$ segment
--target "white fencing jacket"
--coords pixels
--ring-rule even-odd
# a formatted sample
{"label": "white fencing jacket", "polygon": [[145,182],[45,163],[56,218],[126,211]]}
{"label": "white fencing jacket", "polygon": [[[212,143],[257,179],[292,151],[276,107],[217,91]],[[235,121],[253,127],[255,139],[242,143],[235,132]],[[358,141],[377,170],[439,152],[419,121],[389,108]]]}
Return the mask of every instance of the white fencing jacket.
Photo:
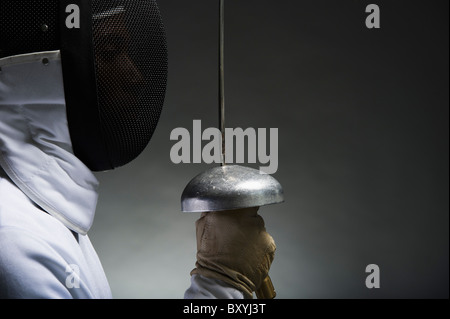
{"label": "white fencing jacket", "polygon": [[[87,234],[93,222],[98,196],[98,181],[92,173],[73,153],[67,123],[61,64],[59,50],[0,59],[0,298],[111,298],[112,294],[102,266]],[[242,293],[218,281],[194,275],[191,279],[191,286],[185,293],[185,298],[243,298]]]}

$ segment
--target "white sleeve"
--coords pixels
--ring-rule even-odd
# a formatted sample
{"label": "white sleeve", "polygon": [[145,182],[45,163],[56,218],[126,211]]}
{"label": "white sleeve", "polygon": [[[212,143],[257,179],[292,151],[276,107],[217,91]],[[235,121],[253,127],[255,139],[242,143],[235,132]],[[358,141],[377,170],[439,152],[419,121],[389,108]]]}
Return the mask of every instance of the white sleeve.
{"label": "white sleeve", "polygon": [[200,275],[195,274],[191,276],[191,285],[186,291],[184,297],[186,299],[244,299],[243,293],[236,289],[219,280],[214,279],[205,277]]}

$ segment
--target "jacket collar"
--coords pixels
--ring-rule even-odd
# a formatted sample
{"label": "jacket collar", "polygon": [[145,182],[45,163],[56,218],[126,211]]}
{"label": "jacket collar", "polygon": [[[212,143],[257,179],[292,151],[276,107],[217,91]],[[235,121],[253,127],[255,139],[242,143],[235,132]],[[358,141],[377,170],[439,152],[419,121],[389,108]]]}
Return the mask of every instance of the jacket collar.
{"label": "jacket collar", "polygon": [[70,229],[81,234],[86,234],[93,222],[98,196],[98,182],[93,174],[73,153],[67,122],[61,63],[59,50],[11,57],[0,59],[0,165],[16,185],[35,203]]}

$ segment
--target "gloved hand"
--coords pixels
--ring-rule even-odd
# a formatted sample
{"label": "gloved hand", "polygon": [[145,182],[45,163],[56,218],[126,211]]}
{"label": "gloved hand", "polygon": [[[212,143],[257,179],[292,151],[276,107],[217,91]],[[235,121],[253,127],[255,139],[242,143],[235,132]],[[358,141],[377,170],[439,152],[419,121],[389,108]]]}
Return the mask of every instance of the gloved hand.
{"label": "gloved hand", "polygon": [[257,290],[268,274],[274,255],[276,247],[273,239],[266,231],[262,217],[257,214],[258,207],[229,211],[203,213],[200,219],[196,221],[197,243],[197,258],[196,267],[190,274],[199,274],[206,277],[222,280],[244,293],[244,298],[253,298],[253,291]]}

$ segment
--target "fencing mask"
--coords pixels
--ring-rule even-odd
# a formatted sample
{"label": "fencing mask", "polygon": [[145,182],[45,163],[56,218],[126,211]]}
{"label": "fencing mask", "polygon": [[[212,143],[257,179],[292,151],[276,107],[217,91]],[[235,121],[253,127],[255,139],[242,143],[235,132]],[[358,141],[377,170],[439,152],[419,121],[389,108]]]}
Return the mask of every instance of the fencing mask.
{"label": "fencing mask", "polygon": [[167,48],[164,29],[160,13],[155,0],[35,0],[31,1],[13,0],[0,0],[0,58],[21,54],[47,51],[60,50],[62,62],[68,124],[74,153],[81,160],[93,171],[109,170],[124,165],[138,156],[147,145],[152,136],[158,122],[164,101],[167,77]]}

